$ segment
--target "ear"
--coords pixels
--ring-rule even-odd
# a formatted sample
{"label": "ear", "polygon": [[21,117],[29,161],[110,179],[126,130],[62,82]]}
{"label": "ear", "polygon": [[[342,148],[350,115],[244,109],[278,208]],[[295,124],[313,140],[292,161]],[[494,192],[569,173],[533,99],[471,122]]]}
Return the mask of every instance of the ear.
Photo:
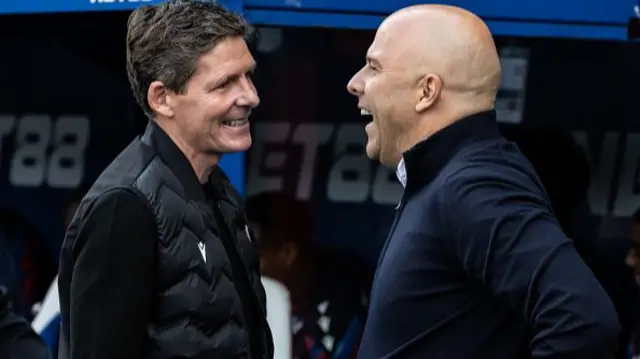
{"label": "ear", "polygon": [[416,112],[421,113],[429,109],[436,103],[440,96],[443,86],[441,78],[437,75],[433,74],[427,74],[419,81],[418,88],[418,97],[415,109]]}
{"label": "ear", "polygon": [[162,82],[158,81],[153,81],[150,85],[148,89],[147,96],[147,100],[150,107],[154,112],[164,117],[171,118],[174,114],[172,106],[172,99],[173,93],[166,88]]}
{"label": "ear", "polygon": [[279,256],[279,260],[283,263],[286,268],[290,268],[294,264],[297,259],[299,251],[298,252],[298,247],[295,243],[291,242],[285,242],[282,246]]}

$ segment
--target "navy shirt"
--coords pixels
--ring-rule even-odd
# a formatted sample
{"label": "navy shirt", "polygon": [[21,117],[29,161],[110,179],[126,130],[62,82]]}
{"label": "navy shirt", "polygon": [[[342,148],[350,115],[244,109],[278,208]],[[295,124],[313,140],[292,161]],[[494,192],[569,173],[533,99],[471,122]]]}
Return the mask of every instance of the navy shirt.
{"label": "navy shirt", "polygon": [[513,144],[503,139],[497,129],[494,110],[465,118],[442,130],[404,154],[407,179],[405,192],[379,262],[372,290],[369,313],[359,354],[360,359],[406,358],[453,359],[482,358],[493,359],[546,358],[605,359],[614,355],[619,327],[616,313],[609,299],[561,229],[552,213],[546,193],[531,165]]}

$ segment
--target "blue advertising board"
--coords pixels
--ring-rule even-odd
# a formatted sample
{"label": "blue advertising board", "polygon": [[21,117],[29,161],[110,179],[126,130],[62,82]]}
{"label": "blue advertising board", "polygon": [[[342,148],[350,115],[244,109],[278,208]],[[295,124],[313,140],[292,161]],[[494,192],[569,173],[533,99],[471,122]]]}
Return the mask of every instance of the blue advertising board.
{"label": "blue advertising board", "polygon": [[[32,0],[4,0],[0,2],[0,14],[23,14],[46,13],[75,12],[106,11],[125,11],[132,10],[141,5],[150,4],[157,4],[164,0],[58,0],[54,1]],[[243,0],[222,0],[217,2],[222,4],[236,11],[241,11]]]}
{"label": "blue advertising board", "polygon": [[[443,3],[464,7],[478,14],[487,21],[494,34],[501,36],[552,37],[612,40],[625,40],[627,36],[627,24],[629,17],[634,15],[633,10],[636,0],[521,0],[517,1],[505,0],[447,0]],[[370,29],[376,28],[385,16],[397,9],[422,2],[413,0],[228,0],[221,2],[234,10],[243,12],[254,25],[321,27]],[[158,3],[163,0],[58,0],[54,1],[32,0],[5,0],[0,3],[0,14],[10,14],[131,10],[140,5]]]}
{"label": "blue advertising board", "polygon": [[[500,36],[553,37],[613,40],[625,40],[627,35],[626,28],[629,17],[633,15],[634,0],[559,0],[522,0],[518,1],[502,0],[447,0],[442,3],[459,6],[474,12],[486,20],[493,33]],[[253,24],[304,26],[371,29],[376,27],[386,15],[400,8],[425,2],[416,0],[354,0],[348,1],[330,0],[245,0],[244,5],[245,12]]]}
{"label": "blue advertising board", "polygon": [[161,2],[156,0],[63,0],[53,1],[31,0],[5,0],[0,3],[0,14],[19,14],[42,13],[71,12],[99,11],[120,10],[131,10],[140,5]]}

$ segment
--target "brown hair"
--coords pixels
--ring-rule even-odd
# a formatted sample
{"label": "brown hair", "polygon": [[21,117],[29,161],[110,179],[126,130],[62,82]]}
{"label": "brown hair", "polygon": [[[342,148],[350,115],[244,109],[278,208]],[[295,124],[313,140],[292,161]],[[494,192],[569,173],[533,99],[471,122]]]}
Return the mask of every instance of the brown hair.
{"label": "brown hair", "polygon": [[147,101],[147,91],[152,81],[161,81],[168,89],[182,94],[189,80],[196,71],[198,59],[204,54],[213,49],[219,41],[227,37],[240,36],[246,39],[252,34],[252,29],[241,16],[231,12],[223,7],[214,3],[194,0],[170,0],[161,4],[142,6],[133,11],[129,17],[127,26],[126,49],[127,73],[135,98],[149,118],[155,116]]}

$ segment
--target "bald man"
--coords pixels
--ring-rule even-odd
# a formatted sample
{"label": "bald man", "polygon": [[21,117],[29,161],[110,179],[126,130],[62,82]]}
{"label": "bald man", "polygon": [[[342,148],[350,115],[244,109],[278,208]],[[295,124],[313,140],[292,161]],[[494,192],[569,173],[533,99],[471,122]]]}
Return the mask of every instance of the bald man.
{"label": "bald man", "polygon": [[360,359],[468,359],[568,358],[591,359],[611,358],[615,352],[619,326],[615,311],[609,299],[561,229],[552,212],[547,195],[532,166],[513,143],[506,141],[498,132],[494,107],[500,76],[500,65],[495,45],[487,26],[476,16],[462,9],[446,6],[424,5],[404,9],[393,14],[382,23],[366,56],[366,65],[349,81],[348,90],[357,97],[362,114],[373,118],[366,128],[368,139],[366,150],[369,157],[396,169],[405,190],[387,241],[381,254],[373,286],[369,312],[359,355]]}

